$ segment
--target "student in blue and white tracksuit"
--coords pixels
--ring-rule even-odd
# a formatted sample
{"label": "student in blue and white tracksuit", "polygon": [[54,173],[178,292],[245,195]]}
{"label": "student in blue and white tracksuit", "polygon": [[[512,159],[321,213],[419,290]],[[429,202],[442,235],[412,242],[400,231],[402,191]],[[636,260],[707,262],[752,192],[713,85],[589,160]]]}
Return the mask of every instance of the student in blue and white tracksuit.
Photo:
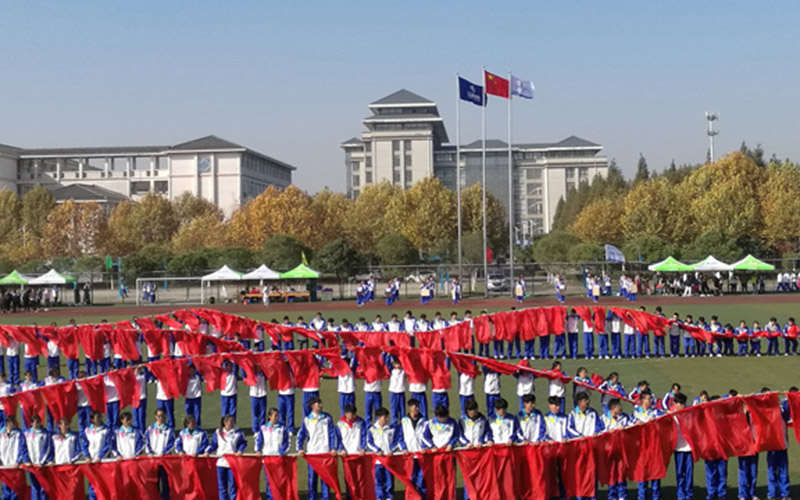
{"label": "student in blue and white tracksuit", "polygon": [[[638,340],[637,345],[637,357],[649,359],[651,351],[650,352],[649,330],[641,331],[637,330],[637,336]],[[646,312],[646,308],[642,306],[638,309],[642,312]]]}
{"label": "student in blue and white tracksuit", "polygon": [[[691,500],[693,497],[693,464],[691,448],[681,430],[678,418],[674,416],[676,424],[675,461],[676,484],[677,496],[678,500]],[[685,395],[681,393],[677,393],[674,398],[674,412],[685,407],[687,400]]]}
{"label": "student in blue and white tracksuit", "polygon": [[[598,359],[610,359],[611,354],[610,345],[610,337],[606,318],[603,318],[604,325],[603,331],[597,331],[598,349]],[[596,320],[599,316],[595,316]],[[596,315],[600,313],[595,312]]]}
{"label": "student in blue and white tracksuit", "polygon": [[119,424],[120,402],[118,391],[115,384],[113,382],[108,376],[104,376],[104,386],[106,401],[106,415],[109,426],[114,430]]}
{"label": "student in blue and white tracksuit", "polygon": [[782,333],[780,325],[778,325],[776,317],[772,317],[769,322],[765,325],[764,329],[771,334],[767,339],[767,351],[766,355],[772,355],[776,356],[780,354],[779,344],[778,337],[771,335],[778,333]]}
{"label": "student in blue and white tracksuit", "polygon": [[573,307],[566,319],[567,349],[567,357],[573,359],[577,359],[578,353],[578,335],[581,319],[577,314],[575,309]]}
{"label": "student in blue and white tracksuit", "polygon": [[460,373],[459,371],[458,378],[458,386],[460,407],[462,416],[465,415],[467,404],[470,401],[475,399],[474,392],[474,379],[470,374]]}
{"label": "student in blue and white tracksuit", "polygon": [[[297,436],[296,448],[299,455],[310,454],[322,454],[326,453],[335,454],[337,449],[336,434],[332,418],[329,414],[322,412],[322,400],[314,399],[309,402],[310,412],[304,419]],[[318,477],[310,466],[308,472],[308,500],[317,500],[317,489]],[[329,500],[329,488],[323,481],[320,490],[322,500]]]}
{"label": "student in blue and white tracksuit", "polygon": [[[684,353],[684,357],[695,357],[695,343],[694,339],[692,335],[688,330],[684,330],[683,333]],[[692,315],[686,315],[684,322],[686,325],[695,326],[694,321]]]}
{"label": "student in blue and white tracksuit", "polygon": [[[255,450],[259,455],[266,456],[283,456],[289,451],[289,434],[286,428],[279,423],[279,417],[277,408],[270,408],[267,413],[267,421],[258,431],[255,435]],[[268,477],[265,476],[266,492],[267,500],[272,500],[273,496],[269,484]]]}
{"label": "student in blue and white tracksuit", "polygon": [[594,325],[584,320],[580,321],[583,325],[583,333],[584,359],[594,359]]}
{"label": "student in blue and white tracksuit", "polygon": [[548,399],[549,412],[544,417],[546,434],[549,441],[562,442],[577,436],[574,436],[569,429],[567,416],[561,410],[561,400],[557,397],[551,395]]}
{"label": "student in blue and white tracksuit", "polygon": [[[615,398],[608,402],[608,411],[602,417],[604,432],[623,429],[634,423],[629,416],[622,411],[620,400]],[[608,498],[614,500],[622,500],[627,498],[627,483],[624,481],[609,486],[608,493]]]}
{"label": "student in blue and white tracksuit", "polygon": [[589,395],[585,392],[578,392],[574,399],[575,406],[568,416],[568,429],[571,435],[581,437],[590,437],[600,433],[604,430],[603,423],[601,418],[597,411],[589,407]]}
{"label": "student in blue and white tracksuit", "polygon": [[615,359],[620,359],[622,356],[622,344],[621,340],[622,322],[621,318],[613,312],[609,311],[606,320],[609,324],[610,328],[611,357]]}
{"label": "student in blue and white tracksuit", "polygon": [[397,424],[404,415],[405,403],[405,388],[407,377],[398,359],[392,357],[391,362],[391,372],[389,382],[390,407],[392,422]]}
{"label": "student in blue and white tracksuit", "polygon": [[189,364],[189,374],[187,387],[184,395],[185,397],[184,403],[185,415],[189,415],[193,416],[198,426],[201,425],[202,391],[203,391],[202,378],[194,366],[195,365]]}
{"label": "student in blue and white tracksuit", "polygon": [[435,416],[427,424],[422,435],[422,447],[426,449],[443,449],[448,452],[458,443],[459,435],[459,426],[457,421],[449,416],[447,408],[441,406],[436,408],[434,412]]}
{"label": "student in blue and white tracksuit", "polygon": [[[706,482],[707,498],[711,499],[722,498],[726,498],[727,482],[727,459],[722,458],[714,460],[705,460],[705,470]],[[719,400],[719,396],[712,396],[709,401]]]}
{"label": "student in blue and white tracksuit", "polygon": [[249,391],[251,406],[251,413],[252,427],[254,434],[265,424],[266,420],[267,400],[267,382],[264,374],[259,367],[255,367],[255,374],[256,384],[249,387]]}
{"label": "student in blue and white tracksuit", "polygon": [[[16,421],[16,416],[6,416],[5,428],[0,431],[0,463],[5,466],[14,466],[30,462],[25,435],[18,427]],[[5,500],[18,500],[18,496],[7,486],[3,483],[2,490],[2,498]]]}
{"label": "student in blue and white tracksuit", "polygon": [[504,444],[511,445],[521,441],[521,431],[519,423],[514,415],[508,413],[508,403],[505,399],[501,398],[494,402],[494,412],[489,418],[489,425],[491,432],[491,441],[496,444]]}
{"label": "student in blue and white tracksuit", "polygon": [[382,407],[382,384],[380,379],[370,382],[365,379],[363,384],[364,400],[364,418],[368,425],[372,424],[374,411],[381,407]]}
{"label": "student in blue and white tracksuit", "polygon": [[[524,370],[520,370],[513,374],[516,379],[516,392],[518,399],[518,407],[521,411],[523,407],[523,400],[524,396],[534,393],[535,387],[534,382],[536,377],[532,372]],[[519,362],[519,366],[529,366],[529,364],[524,362]]]}
{"label": "student in blue and white tracksuit", "polygon": [[[631,418],[632,423],[646,423],[662,415],[662,412],[653,407],[653,397],[651,393],[642,393],[639,398],[639,405],[634,407],[634,412]],[[638,498],[645,499],[648,489],[650,488],[653,500],[660,500],[662,493],[660,480],[654,480],[650,482],[640,482],[638,485]]]}
{"label": "student in blue and white tracksuit", "polygon": [[197,456],[207,453],[210,444],[207,433],[202,429],[197,426],[197,422],[193,416],[189,415],[184,418],[184,428],[177,436],[175,440],[175,452],[179,455]]}
{"label": "student in blue and white tracksuit", "polygon": [[[421,413],[418,401],[412,398],[408,400],[406,415],[401,421],[400,430],[402,434],[398,442],[399,449],[406,453],[418,453],[422,451],[423,447],[423,435],[428,424]],[[421,469],[418,461],[414,459],[414,464],[411,477],[412,482],[424,498],[426,490]]]}
{"label": "student in blue and white tracksuit", "polygon": [[534,394],[523,395],[523,407],[517,415],[517,419],[520,429],[519,440],[524,443],[535,443],[547,440],[547,431],[544,417],[540,411],[535,408],[536,399]]}
{"label": "student in blue and white tracksuit", "polygon": [[368,427],[364,419],[357,415],[357,408],[353,405],[348,405],[344,410],[344,415],[336,424],[336,434],[337,448],[341,456],[351,455],[363,455],[367,447],[367,435]]}
{"label": "student in blue and white tracksuit", "polygon": [[354,355],[349,351],[345,349],[342,357],[348,364],[350,368],[350,372],[346,374],[337,376],[337,390],[339,394],[339,398],[340,416],[344,416],[344,409],[350,405],[355,406],[356,402],[355,393],[355,377],[354,375],[357,363]]}
{"label": "student in blue and white tracksuit", "polygon": [[[737,339],[738,347],[738,357],[745,357],[749,356],[749,338],[743,338],[741,339]],[[735,331],[735,335],[751,336],[750,329],[746,325],[745,321],[741,320],[738,326]]]}
{"label": "student in blue and white tracksuit", "polygon": [[452,285],[451,294],[454,306],[461,300],[462,292],[462,286],[457,278],[453,280]]}
{"label": "student in blue and white tracksuit", "polygon": [[682,323],[677,312],[673,314],[672,319],[673,323],[668,326],[667,333],[669,340],[669,356],[672,358],[679,356],[680,350],[681,326]]}
{"label": "student in blue and white tracksuit", "polygon": [[236,370],[232,362],[226,359],[223,363],[223,370],[221,380],[221,385],[220,392],[221,400],[220,411],[222,415],[229,415],[236,419],[237,409],[238,383]]}
{"label": "student in blue and white tracksuit", "polygon": [[[484,444],[492,441],[492,436],[489,422],[485,416],[478,411],[478,403],[474,400],[470,400],[465,403],[465,412],[460,419],[459,440],[459,444],[468,448],[475,447],[479,447]],[[465,499],[467,493],[465,489]]]}
{"label": "student in blue and white tracksuit", "polygon": [[566,285],[559,272],[555,277],[553,281],[554,285],[556,299],[563,304],[565,300],[564,294],[566,289]]}
{"label": "student in blue and white tracksuit", "polygon": [[762,330],[759,323],[755,321],[749,334],[751,336],[750,341],[750,350],[749,354],[759,357],[761,356],[761,338],[755,335]]}
{"label": "student in blue and white tracksuit", "polygon": [[120,415],[120,426],[114,430],[114,438],[111,453],[112,456],[124,459],[132,458],[140,455],[144,453],[146,447],[144,435],[141,430],[135,427],[133,421],[133,417],[131,413],[125,412]]}
{"label": "student in blue and white tracksuit", "polygon": [[[31,428],[24,433],[26,445],[28,452],[29,463],[35,466],[42,466],[53,461],[54,454],[53,449],[51,433],[46,430],[42,425],[39,415],[35,415],[31,417]],[[28,473],[31,489],[31,500],[44,500],[47,498],[43,489],[36,478],[34,474]]]}
{"label": "student in blue and white tracksuit", "polygon": [[616,396],[608,394],[602,394],[601,403],[604,411],[608,411],[608,402],[615,397],[628,397],[623,386],[619,381],[619,376],[617,372],[611,372],[608,377],[598,388],[599,389],[605,391],[618,393],[620,396]]}
{"label": "student in blue and white tracksuit", "polygon": [[483,365],[482,369],[484,377],[483,386],[484,392],[486,399],[486,408],[494,408],[494,401],[500,398],[501,390],[501,378],[499,373]]}
{"label": "student in blue and white tracksuit", "polygon": [[526,281],[521,274],[516,281],[515,286],[515,299],[518,303],[522,303],[524,299],[526,291]]}
{"label": "student in blue and white tracksuit", "polygon": [[375,461],[375,467],[374,471],[375,479],[375,494],[377,500],[391,500],[393,495],[393,477],[385,467],[380,462],[380,455],[387,456],[392,454],[393,450],[399,447],[398,441],[402,434],[398,424],[390,424],[390,412],[385,408],[379,408],[375,413],[376,418],[374,423],[369,428],[367,434],[367,446],[370,451],[378,456]]}
{"label": "student in blue and white tracksuit", "polygon": [[215,453],[218,458],[216,463],[217,471],[217,482],[219,494],[219,500],[231,500],[236,498],[237,492],[234,476],[225,457],[226,454],[232,454],[241,455],[245,450],[247,445],[245,437],[242,431],[237,428],[235,424],[235,418],[231,415],[227,415],[222,418],[220,427],[214,432],[210,445],[206,451],[209,454]]}
{"label": "student in blue and white tracksuit", "polygon": [[76,462],[78,458],[82,454],[81,447],[80,438],[77,433],[70,430],[70,424],[69,420],[65,418],[61,418],[58,422],[58,431],[52,435],[53,458],[53,462],[57,465],[71,464]]}
{"label": "student in blue and white tracksuit", "polygon": [[[113,449],[114,433],[111,429],[103,424],[103,417],[101,413],[92,410],[90,417],[91,424],[82,431],[81,442],[83,453],[87,460],[94,462],[98,462],[102,459],[107,458]],[[96,500],[96,495],[93,488],[90,483],[88,495],[89,500]]]}
{"label": "student in blue and white tracksuit", "polygon": [[[791,422],[791,414],[788,406],[788,402],[782,400],[781,407],[781,413],[783,421],[784,449],[773,451],[767,451],[767,475],[768,487],[767,498],[789,498],[790,494],[789,469],[788,466],[788,453],[785,445],[787,440],[787,423]],[[796,392],[798,388],[792,387],[788,392]]]}
{"label": "student in blue and white tracksuit", "polygon": [[12,384],[16,385],[20,383],[20,374],[19,351],[19,343],[11,337],[8,338],[9,345],[5,349],[6,359],[7,357],[9,379]]}
{"label": "student in blue and white tracksuit", "polygon": [[356,296],[357,306],[360,307],[364,305],[368,300],[367,291],[367,287],[364,281],[360,281],[356,288]]}
{"label": "student in blue and white tracksuit", "polygon": [[[23,392],[32,390],[37,388],[41,386],[42,384],[33,380],[33,376],[31,372],[26,371],[24,375],[24,379],[19,385],[19,392]],[[27,426],[25,420],[25,414],[24,409],[21,409],[21,413],[23,418],[22,425],[23,430],[27,430]]]}
{"label": "student in blue and white tracksuit", "polygon": [[[167,426],[167,416],[164,410],[158,409],[155,414],[155,418],[156,422],[147,429],[145,436],[146,446],[148,454],[152,457],[159,457],[171,453],[173,449],[175,441],[175,437],[174,428]],[[166,470],[160,466],[158,468],[158,489],[161,494],[161,498],[165,500],[169,498],[169,485]]]}
{"label": "student in blue and white tracksuit", "polygon": [[[0,397],[4,397],[12,395],[15,391],[14,385],[7,381],[6,373],[0,371]],[[1,406],[0,407],[0,427],[5,421],[6,415]]]}
{"label": "student in blue and white tracksuit", "polygon": [[[659,335],[654,332],[653,347],[653,357],[659,357],[663,358],[666,356],[665,339],[663,335]],[[661,307],[657,306],[655,310],[656,312],[656,316],[662,318],[666,318]]]}

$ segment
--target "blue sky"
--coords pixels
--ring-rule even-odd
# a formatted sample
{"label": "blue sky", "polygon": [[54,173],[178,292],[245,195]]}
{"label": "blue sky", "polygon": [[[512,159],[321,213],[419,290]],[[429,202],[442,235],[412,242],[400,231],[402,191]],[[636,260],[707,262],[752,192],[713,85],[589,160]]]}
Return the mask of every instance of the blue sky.
{"label": "blue sky", "polygon": [[[704,110],[720,113],[717,152],[736,150],[744,139],[751,145],[761,142],[768,153],[800,161],[800,145],[793,123],[800,110],[798,90],[800,39],[796,34],[800,5],[793,2],[712,1],[706,2],[474,2],[470,1],[338,2],[154,2],[10,2],[0,2],[0,72],[0,143],[29,147],[173,144],[212,133],[296,165],[295,184],[313,193],[326,185],[338,191],[345,187],[341,142],[360,133],[368,103],[403,87],[437,102],[451,138],[455,140],[455,73],[479,81],[481,64],[497,74],[513,73],[535,81],[537,92],[534,101],[514,101],[514,142],[546,142],[576,135],[602,144],[629,177],[641,151],[653,169],[704,160],[707,147]],[[493,100],[488,111],[488,136],[506,138],[506,105]],[[462,105],[462,143],[479,137],[479,109]]]}

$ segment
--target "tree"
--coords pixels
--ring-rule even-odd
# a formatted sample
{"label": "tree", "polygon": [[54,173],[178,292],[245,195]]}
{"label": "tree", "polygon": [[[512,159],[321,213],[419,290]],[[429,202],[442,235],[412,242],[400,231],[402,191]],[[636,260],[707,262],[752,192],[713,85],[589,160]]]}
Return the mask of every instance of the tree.
{"label": "tree", "polygon": [[76,272],[102,272],[106,270],[106,262],[104,257],[98,256],[84,256],[76,259],[73,267]]}
{"label": "tree", "polygon": [[570,228],[570,232],[585,242],[600,244],[610,244],[617,245],[622,241],[624,232],[622,224],[625,212],[623,203],[621,199],[599,199],[586,206],[578,216]]}
{"label": "tree", "polygon": [[635,262],[639,261],[648,262],[654,262],[662,260],[671,255],[680,259],[681,255],[675,246],[666,243],[661,239],[654,235],[646,234],[641,234],[627,241],[621,249],[628,262]]}
{"label": "tree", "polygon": [[277,203],[280,193],[278,189],[271,185],[255,198],[251,199],[247,204],[237,210],[233,215],[230,222],[231,240],[254,250],[261,248],[268,239],[275,235],[269,222],[274,215],[272,209]]}
{"label": "tree", "polygon": [[123,256],[135,252],[136,248],[136,243],[130,227],[130,218],[134,203],[131,201],[123,201],[114,208],[109,217],[108,224],[108,236],[106,242],[106,252],[111,255],[116,256]]}
{"label": "tree", "polygon": [[605,256],[604,248],[600,245],[592,243],[580,243],[570,248],[567,255],[570,262],[580,263],[599,262],[604,260]]}
{"label": "tree", "polygon": [[275,204],[272,208],[273,216],[270,222],[272,234],[283,234],[293,236],[306,246],[310,245],[314,238],[314,232],[316,228],[316,222],[314,214],[311,208],[312,200],[310,196],[293,185],[291,185],[282,191]]}
{"label": "tree", "polygon": [[180,226],[190,224],[195,218],[211,216],[221,222],[225,219],[221,210],[210,201],[195,195],[188,191],[186,191],[172,201],[173,210]]}
{"label": "tree", "polygon": [[327,187],[316,194],[312,199],[311,208],[314,218],[314,224],[315,230],[312,235],[310,246],[314,249],[319,249],[329,242],[340,237],[344,234],[345,221],[352,206],[352,202],[344,195],[340,193],[333,193]]}
{"label": "tree", "polygon": [[229,247],[216,250],[214,257],[209,259],[210,268],[219,268],[226,264],[233,269],[242,270],[257,267],[258,263],[254,252],[247,248],[241,247]]}
{"label": "tree", "polygon": [[33,189],[27,192],[22,198],[22,228],[25,233],[36,239],[41,238],[44,227],[47,221],[47,217],[55,207],[56,203],[52,193],[41,185],[36,185]]}
{"label": "tree", "polygon": [[553,262],[564,262],[568,261],[569,252],[572,247],[580,244],[580,240],[575,236],[564,231],[554,231],[535,241],[533,250],[533,254],[536,261],[544,263]]}
{"label": "tree", "polygon": [[455,198],[454,193],[443,186],[438,178],[429,177],[418,182],[410,189],[393,198],[389,204],[386,216],[390,227],[399,228],[401,233],[419,250],[426,251],[437,247],[448,241],[452,241],[456,224]]}
{"label": "tree", "polygon": [[15,192],[4,188],[0,193],[0,240],[6,240],[7,237],[19,231],[21,224],[21,220],[22,202]]}
{"label": "tree", "polygon": [[645,158],[640,152],[640,156],[638,161],[636,174],[633,183],[637,184],[643,181],[649,180],[650,175],[648,166]]}
{"label": "tree", "polygon": [[107,227],[106,215],[97,203],[76,204],[73,200],[68,200],[55,208],[49,215],[42,234],[42,243],[45,254],[49,257],[63,257],[76,258],[86,255],[94,255],[102,248],[106,237]]}
{"label": "tree", "polygon": [[741,146],[739,152],[747,156],[759,167],[764,167],[768,164],[765,159],[765,153],[760,143],[758,143],[755,149],[751,149],[747,146],[745,142],[743,141]]}
{"label": "tree", "polygon": [[213,267],[209,262],[209,249],[205,248],[201,248],[191,252],[174,256],[169,261],[167,265],[167,272],[172,275],[185,276],[196,276]]}
{"label": "tree", "polygon": [[[276,235],[269,239],[264,245],[258,256],[262,262],[272,269],[279,271],[286,271],[295,267],[301,263],[302,254],[308,250],[301,242],[292,236],[284,235]],[[305,256],[309,257],[308,252]]]}
{"label": "tree", "polygon": [[368,256],[374,256],[376,251],[376,245],[381,238],[400,227],[387,222],[388,210],[392,203],[402,196],[401,190],[387,182],[382,182],[377,184],[366,187],[354,201],[343,222],[345,238],[362,254]]}
{"label": "tree", "polygon": [[798,239],[800,235],[800,195],[800,169],[795,165],[788,162],[782,164],[773,164],[768,167],[765,181],[761,190],[760,205],[763,223],[760,234],[767,246],[781,253],[797,249]]}
{"label": "tree", "polygon": [[484,252],[482,232],[473,231],[463,235],[462,239],[463,253],[463,262],[475,264],[483,262]]}
{"label": "tree", "polygon": [[333,274],[336,276],[339,285],[340,297],[343,295],[342,284],[347,277],[353,275],[362,263],[362,260],[357,251],[345,240],[340,238],[325,245],[314,257],[314,264],[320,271]]}
{"label": "tree", "polygon": [[382,237],[378,242],[376,248],[376,256],[381,264],[385,266],[394,265],[408,265],[417,263],[419,260],[419,254],[408,239],[400,233],[391,233]]}
{"label": "tree", "polygon": [[625,197],[624,202],[625,214],[622,220],[625,239],[629,240],[642,235],[651,235],[656,236],[666,242],[683,243],[692,240],[692,220],[689,206],[691,203],[690,194],[678,186],[674,186],[664,179],[657,179],[638,183]]}
{"label": "tree", "polygon": [[201,247],[208,248],[221,248],[227,245],[228,241],[229,227],[213,214],[205,214],[192,219],[189,223],[181,226],[171,240],[171,246],[174,253],[179,254],[187,253]]}
{"label": "tree", "polygon": [[[501,248],[507,248],[508,238],[506,211],[503,205],[488,189],[486,193],[487,235],[489,247],[496,251]],[[479,182],[462,191],[461,211],[462,215],[462,227],[464,233],[476,231],[482,233],[483,222],[482,213],[482,186]]]}
{"label": "tree", "polygon": [[167,247],[155,245],[148,245],[143,247],[136,252],[122,257],[121,262],[122,271],[127,279],[131,283],[140,277],[151,275],[157,271],[162,271],[166,270],[168,263],[172,257],[172,255]]}
{"label": "tree", "polygon": [[723,261],[734,261],[741,257],[741,251],[736,242],[732,240],[718,227],[714,227],[704,232],[700,235],[688,246],[683,250],[682,257],[685,259],[692,259],[699,260],[711,255]]}
{"label": "tree", "polygon": [[149,245],[168,245],[178,228],[179,222],[170,202],[164,198],[150,191],[137,202],[122,202],[114,210],[108,220],[109,232],[107,251],[113,255],[125,255]]}

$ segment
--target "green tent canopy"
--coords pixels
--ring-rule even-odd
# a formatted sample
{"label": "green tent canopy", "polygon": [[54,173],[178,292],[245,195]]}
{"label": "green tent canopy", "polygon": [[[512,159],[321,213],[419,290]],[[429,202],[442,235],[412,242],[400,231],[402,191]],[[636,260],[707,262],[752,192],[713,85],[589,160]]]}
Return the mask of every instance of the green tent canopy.
{"label": "green tent canopy", "polygon": [[692,267],[686,264],[680,262],[671,256],[666,259],[660,262],[648,266],[649,271],[662,272],[677,272],[692,271]]}
{"label": "green tent canopy", "polygon": [[743,259],[732,264],[733,270],[744,271],[771,271],[776,270],[774,266],[759,260],[752,255],[748,255]]}
{"label": "green tent canopy", "polygon": [[320,277],[320,273],[311,269],[307,266],[302,263],[293,269],[281,274],[280,277],[282,279],[316,279]]}
{"label": "green tent canopy", "polygon": [[0,280],[0,285],[20,285],[29,283],[30,278],[26,276],[20,274],[17,270],[13,270],[11,273],[1,279]]}

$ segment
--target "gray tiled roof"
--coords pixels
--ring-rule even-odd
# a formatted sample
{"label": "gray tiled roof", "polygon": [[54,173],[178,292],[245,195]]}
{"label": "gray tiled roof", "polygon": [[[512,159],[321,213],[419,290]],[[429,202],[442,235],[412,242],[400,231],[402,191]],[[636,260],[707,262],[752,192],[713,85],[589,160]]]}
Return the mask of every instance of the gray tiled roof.
{"label": "gray tiled roof", "polygon": [[431,105],[436,103],[427,99],[405,89],[402,89],[371,103],[370,106],[375,105],[411,104]]}
{"label": "gray tiled roof", "polygon": [[600,147],[600,145],[586,140],[573,135],[553,145],[553,147]]}
{"label": "gray tiled roof", "polygon": [[359,145],[363,144],[364,141],[356,137],[353,137],[342,143],[342,145]]}
{"label": "gray tiled roof", "polygon": [[171,150],[210,150],[233,149],[246,149],[246,148],[238,144],[225,140],[213,135],[208,136],[182,143],[168,148]]}
{"label": "gray tiled roof", "polygon": [[169,146],[125,146],[103,147],[52,148],[26,149],[19,149],[20,156],[69,156],[78,157],[86,155],[101,155],[106,154],[110,155],[131,154],[157,154],[169,149]]}
{"label": "gray tiled roof", "polygon": [[56,201],[65,201],[71,199],[78,201],[96,201],[119,202],[129,199],[121,194],[93,184],[82,184],[78,183],[59,187],[51,191]]}

